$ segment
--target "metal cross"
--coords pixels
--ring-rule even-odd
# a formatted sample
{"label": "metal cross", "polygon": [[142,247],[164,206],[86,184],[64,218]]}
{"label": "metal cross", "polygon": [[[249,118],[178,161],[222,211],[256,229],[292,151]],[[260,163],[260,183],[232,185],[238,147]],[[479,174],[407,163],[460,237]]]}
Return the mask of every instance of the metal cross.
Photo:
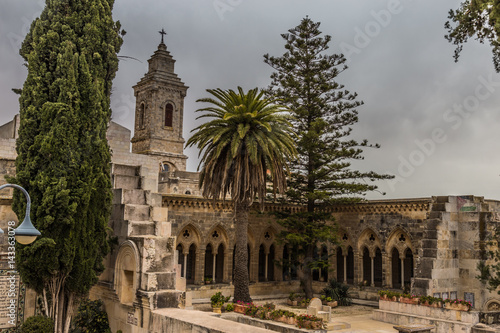
{"label": "metal cross", "polygon": [[161,43],[164,43],[164,35],[168,34],[164,31],[163,27],[161,31],[158,32],[162,35],[161,39]]}

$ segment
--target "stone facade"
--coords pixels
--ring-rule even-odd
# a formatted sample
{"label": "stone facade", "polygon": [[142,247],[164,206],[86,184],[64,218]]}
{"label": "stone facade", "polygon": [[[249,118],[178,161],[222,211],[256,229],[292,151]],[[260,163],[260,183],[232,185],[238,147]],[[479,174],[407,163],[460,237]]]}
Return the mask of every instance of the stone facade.
{"label": "stone facade", "polygon": [[[183,104],[187,89],[174,72],[174,61],[162,42],[149,61],[149,71],[134,88],[136,99],[136,116],[134,138],[128,129],[111,122],[107,134],[112,154],[113,209],[109,225],[119,244],[105,260],[106,269],[99,282],[91,291],[91,297],[103,299],[110,318],[112,332],[121,329],[124,333],[148,332],[159,309],[170,307],[190,307],[190,298],[207,298],[219,289],[228,294],[232,292],[233,255],[235,244],[235,230],[232,207],[229,201],[216,202],[202,198],[198,186],[198,173],[186,172],[186,157],[183,152],[184,140],[182,136]],[[477,279],[477,264],[485,258],[489,238],[500,221],[500,202],[472,196],[443,196],[417,199],[369,201],[357,204],[332,207],[334,222],[338,227],[338,244],[318,246],[316,255],[329,261],[330,269],[313,273],[315,291],[321,290],[328,279],[335,278],[352,286],[363,285],[373,289],[411,287],[413,293],[473,299],[475,309],[494,310],[500,307],[497,293],[490,293]],[[262,213],[256,205],[251,214],[248,233],[249,267],[252,294],[286,294],[300,289],[295,268],[276,265],[275,260],[286,260],[295,255],[295,250],[275,241],[280,228],[269,212],[285,209],[300,211],[303,207],[268,204]],[[0,127],[0,175],[15,174],[15,144],[18,121],[18,115],[12,122]],[[7,191],[0,193],[0,227],[5,228],[7,220],[18,220],[10,207],[12,192]],[[1,255],[5,255],[5,240],[0,236]]]}

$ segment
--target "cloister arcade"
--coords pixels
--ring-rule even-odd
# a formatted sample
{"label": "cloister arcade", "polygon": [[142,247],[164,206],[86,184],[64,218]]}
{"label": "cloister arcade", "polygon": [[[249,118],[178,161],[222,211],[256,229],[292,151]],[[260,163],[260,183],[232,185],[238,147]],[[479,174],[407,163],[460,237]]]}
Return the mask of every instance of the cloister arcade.
{"label": "cloister arcade", "polygon": [[[321,244],[314,252],[314,257],[325,263],[323,267],[318,267],[313,270],[313,280],[324,281],[334,277],[344,284],[399,288],[409,285],[414,274],[414,250],[409,233],[400,228],[395,228],[385,239],[372,229],[366,228],[357,236],[351,235],[348,230],[339,228],[339,243],[332,245]],[[233,278],[235,244],[222,225],[216,225],[203,235],[194,224],[188,224],[181,228],[177,236],[178,263],[181,267],[181,276],[186,278],[188,285],[198,285],[206,283],[229,284]],[[248,265],[250,282],[285,281],[298,279],[297,268],[291,264],[298,255],[297,249],[276,242],[277,229],[269,227],[257,233],[251,227],[248,236]]]}

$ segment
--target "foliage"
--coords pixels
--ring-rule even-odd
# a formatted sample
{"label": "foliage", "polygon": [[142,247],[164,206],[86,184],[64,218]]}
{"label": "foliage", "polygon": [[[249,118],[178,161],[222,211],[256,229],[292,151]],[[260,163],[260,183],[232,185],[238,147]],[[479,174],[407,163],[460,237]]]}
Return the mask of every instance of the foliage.
{"label": "foliage", "polygon": [[294,142],[290,133],[290,124],[283,108],[273,104],[271,100],[263,98],[263,93],[256,88],[245,93],[242,88],[238,86],[238,93],[232,90],[224,91],[220,89],[207,90],[214,98],[199,99],[198,102],[210,103],[210,106],[196,111],[205,113],[197,118],[214,118],[196,128],[193,136],[187,141],[187,147],[196,145],[200,152],[202,169],[200,175],[200,186],[203,196],[223,200],[230,194],[234,204],[236,244],[234,280],[234,296],[235,300],[250,301],[248,269],[246,264],[248,260],[247,246],[248,212],[256,195],[262,205],[265,198],[268,178],[272,183],[276,192],[285,191],[288,172],[287,162],[295,155]]}
{"label": "foliage", "polygon": [[230,303],[226,305],[225,310],[226,312],[230,312],[234,311],[234,305],[231,303]]}
{"label": "foliage", "polygon": [[327,286],[322,290],[322,294],[326,295],[326,297],[331,297],[335,301],[337,301],[339,306],[350,306],[352,303],[352,299],[349,290],[349,286],[343,284],[339,282],[335,279],[330,279]]}
{"label": "foliage", "polygon": [[[117,53],[122,43],[120,24],[112,19],[113,0],[68,1],[55,0],[47,2],[40,16],[33,22],[20,50],[28,71],[20,96],[20,120],[19,137],[17,141],[16,177],[8,180],[24,187],[32,198],[31,215],[34,225],[43,235],[30,246],[16,245],[16,264],[23,282],[44,296],[46,316],[59,319],[55,322],[55,331],[67,332],[75,298],[87,293],[103,270],[103,259],[109,249],[107,238],[107,227],[111,209],[110,152],[106,137],[107,126],[111,118],[110,99],[113,78],[118,67]],[[15,190],[13,207],[20,219],[24,218],[25,198]]]}
{"label": "foliage", "polygon": [[[302,314],[295,317],[298,328],[314,329],[315,328],[324,328],[324,324],[322,319],[318,317],[311,315]],[[313,323],[316,323],[319,322],[319,327],[314,325]]]}
{"label": "foliage", "polygon": [[52,318],[39,315],[38,315],[27,318],[20,328],[20,333],[45,333],[54,331],[54,322]]}
{"label": "foliage", "polygon": [[313,297],[311,269],[315,269],[314,249],[318,244],[326,242],[335,242],[335,229],[331,226],[332,216],[323,210],[333,204],[360,201],[365,192],[374,190],[378,187],[366,182],[393,177],[373,172],[364,172],[353,170],[351,166],[352,161],[363,159],[361,147],[378,147],[378,145],[370,145],[366,140],[359,142],[349,137],[353,126],[358,120],[356,108],[363,103],[356,100],[357,95],[348,91],[336,81],[336,77],[347,68],[343,55],[326,55],[331,36],[321,36],[320,23],[305,17],[299,25],[282,35],[286,51],[282,57],[264,56],[264,61],[276,71],[271,76],[272,81],[267,91],[268,95],[276,98],[291,111],[293,128],[297,135],[297,144],[298,158],[292,161],[290,184],[283,202],[289,203],[307,206],[306,212],[295,214],[286,212],[279,217],[279,222],[287,231],[280,235],[280,239],[293,245],[300,244],[297,248],[304,249],[299,258],[295,263],[299,268],[299,276],[307,297]]}
{"label": "foliage", "polygon": [[294,312],[286,310],[280,309],[276,309],[270,313],[270,317],[273,319],[277,319],[283,317],[292,318],[296,317],[296,314]]}
{"label": "foliage", "polygon": [[322,294],[321,296],[320,294],[320,300],[323,302],[331,302],[334,300],[330,297],[326,297],[328,296]]}
{"label": "foliage", "polygon": [[108,316],[103,306],[103,302],[100,300],[90,300],[88,299],[81,302],[78,308],[77,313],[73,320],[74,330],[73,328],[72,333],[111,333],[109,326]]}
{"label": "foliage", "polygon": [[465,305],[469,307],[470,308],[472,308],[472,306],[471,302],[459,299],[447,299],[442,302],[450,304],[456,304]]}
{"label": "foliage", "polygon": [[297,295],[293,292],[292,291],[289,295],[289,297],[288,297],[290,301],[294,301],[296,299]]}
{"label": "foliage", "polygon": [[270,302],[266,302],[263,306],[263,307],[268,309],[273,310],[277,307],[276,306],[274,303]]}
{"label": "foliage", "polygon": [[449,21],[445,22],[445,28],[449,31],[445,37],[448,41],[456,45],[454,57],[456,63],[463,48],[463,44],[467,42],[469,38],[475,37],[481,43],[488,41],[492,49],[494,67],[496,72],[500,72],[500,3],[493,0],[467,0],[462,2],[459,8],[455,10],[450,9],[448,17]]}
{"label": "foliage", "polygon": [[224,297],[222,294],[222,292],[218,292],[211,296],[211,303],[212,307],[222,307],[224,303],[228,302],[231,297],[231,296]]}
{"label": "foliage", "polygon": [[435,297],[431,296],[427,296],[423,295],[418,297],[419,299],[419,303],[421,304],[425,303],[430,304],[428,305],[435,304],[441,302],[443,302],[442,298]]}

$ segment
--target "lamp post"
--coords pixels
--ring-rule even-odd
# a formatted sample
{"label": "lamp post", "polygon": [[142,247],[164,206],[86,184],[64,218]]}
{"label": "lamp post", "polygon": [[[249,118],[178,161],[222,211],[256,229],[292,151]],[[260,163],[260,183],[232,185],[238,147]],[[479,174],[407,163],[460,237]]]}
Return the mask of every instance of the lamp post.
{"label": "lamp post", "polygon": [[[22,187],[18,185],[14,184],[7,184],[0,186],[0,190],[7,187],[12,187],[21,190],[24,194],[27,200],[27,203],[25,217],[23,221],[20,226],[14,230],[16,239],[19,243],[24,244],[29,244],[35,241],[36,237],[42,234],[33,226],[33,225],[30,219],[30,210],[31,202],[30,197],[27,191]],[[0,233],[3,234],[3,230],[0,229]]]}

